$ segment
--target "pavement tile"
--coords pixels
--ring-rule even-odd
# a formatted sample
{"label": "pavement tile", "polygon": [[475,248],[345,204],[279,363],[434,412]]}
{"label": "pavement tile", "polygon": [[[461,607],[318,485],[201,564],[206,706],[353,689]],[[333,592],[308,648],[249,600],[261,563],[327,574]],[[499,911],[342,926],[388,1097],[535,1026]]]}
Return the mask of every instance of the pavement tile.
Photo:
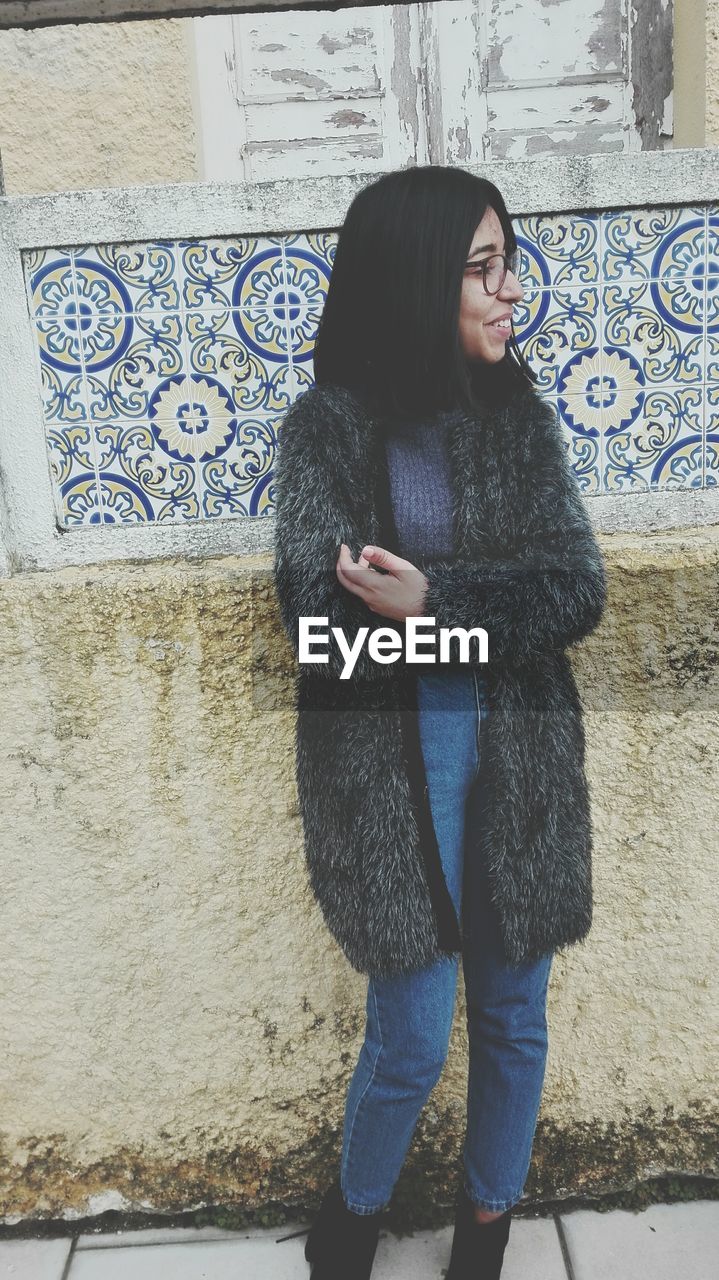
{"label": "pavement tile", "polygon": [[566,1280],[567,1275],[558,1234],[553,1218],[513,1221],[505,1253],[505,1260],[502,1269],[502,1280]]}
{"label": "pavement tile", "polygon": [[[389,1280],[440,1280],[449,1263],[453,1228],[450,1226],[434,1232],[418,1232],[413,1235],[400,1238],[381,1233],[372,1280]],[[516,1220],[512,1222],[502,1270],[502,1280],[559,1280],[566,1280],[566,1273],[557,1232],[553,1219]]]}
{"label": "pavement tile", "polygon": [[[174,1280],[284,1280],[308,1280],[309,1266],[304,1257],[305,1235],[286,1240],[277,1238],[304,1229],[298,1222],[275,1229],[258,1228],[249,1233],[226,1233],[211,1240],[206,1233],[215,1230],[186,1228],[116,1233],[111,1237],[85,1236],[83,1248],[75,1252],[68,1280],[166,1280],[168,1274]],[[398,1237],[383,1229],[380,1236],[372,1277],[380,1280],[440,1280],[449,1263],[452,1233],[451,1225],[439,1230]],[[504,1280],[566,1280],[566,1275],[556,1229],[552,1219],[514,1220],[502,1270]]]}
{"label": "pavement tile", "polygon": [[285,1223],[271,1229],[259,1226],[250,1226],[240,1230],[231,1230],[213,1226],[197,1227],[190,1226],[142,1228],[134,1230],[120,1230],[113,1232],[84,1233],[78,1237],[76,1246],[78,1250],[173,1243],[193,1244],[219,1240],[237,1241],[256,1238],[275,1238],[307,1230],[310,1222],[297,1221]]}
{"label": "pavement tile", "polygon": [[0,1241],[0,1277],[4,1280],[60,1280],[73,1240],[67,1237],[59,1239],[35,1240],[8,1240]]}
{"label": "pavement tile", "polygon": [[694,1201],[675,1205],[653,1205],[638,1213],[621,1210],[599,1213],[589,1210],[579,1210],[561,1215],[575,1280],[682,1280],[716,1280],[719,1275],[719,1201]]}
{"label": "pavement tile", "polygon": [[[296,1221],[272,1228],[250,1227],[240,1232],[211,1227],[167,1228],[84,1235],[78,1239],[69,1267],[68,1280],[204,1280],[308,1280],[309,1266],[304,1256],[307,1222]],[[719,1201],[698,1201],[685,1204],[651,1206],[642,1212],[577,1210],[560,1215],[575,1280],[715,1280],[719,1280]],[[398,1237],[382,1230],[372,1277],[377,1280],[440,1280],[447,1268],[453,1228]],[[501,1280],[568,1280],[554,1218],[514,1219]],[[0,1240],[0,1280],[61,1280],[72,1242],[69,1236],[54,1240]]]}
{"label": "pavement tile", "polygon": [[418,1231],[414,1234],[400,1237],[381,1230],[374,1265],[372,1271],[372,1280],[390,1280],[406,1280],[410,1277],[414,1280],[441,1280],[442,1270],[447,1268],[451,1246],[451,1226],[433,1231]]}
{"label": "pavement tile", "polygon": [[309,1265],[297,1240],[277,1244],[273,1238],[206,1241],[192,1244],[176,1243],[114,1248],[86,1249],[74,1253],[68,1280],[308,1280]]}

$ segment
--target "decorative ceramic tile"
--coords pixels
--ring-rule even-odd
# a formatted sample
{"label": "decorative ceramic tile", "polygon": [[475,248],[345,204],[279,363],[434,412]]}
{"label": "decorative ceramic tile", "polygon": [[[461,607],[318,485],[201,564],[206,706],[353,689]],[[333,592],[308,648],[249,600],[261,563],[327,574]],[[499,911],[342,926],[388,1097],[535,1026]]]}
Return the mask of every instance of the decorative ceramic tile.
{"label": "decorative ceramic tile", "polygon": [[337,233],[313,233],[288,236],[285,242],[286,275],[289,305],[293,306],[321,307],[325,296],[335,255],[337,240]]}
{"label": "decorative ceramic tile", "polygon": [[74,476],[61,490],[65,521],[68,526],[101,524],[109,519],[103,512],[100,498],[100,488],[94,475],[87,474]]}
{"label": "decorative ceramic tile", "polygon": [[589,494],[600,492],[601,486],[602,411],[600,399],[592,395],[570,394],[547,398],[557,405],[564,434],[568,457],[577,477],[582,492]]}
{"label": "decorative ceramic tile", "polygon": [[296,391],[296,396],[314,384],[314,378],[310,362],[308,363],[298,363],[293,366],[293,373]]}
{"label": "decorative ceramic tile", "polygon": [[[45,249],[24,254],[29,304],[36,335],[40,394],[61,521],[68,526],[98,522],[161,522],[273,514],[273,461],[282,417],[293,400],[313,382],[312,355],[336,251],[337,232],[315,232]],[[586,494],[719,484],[719,206],[561,213],[515,219],[524,297],[515,310],[515,332],[526,359],[538,377],[537,390],[558,407],[571,464]]]}
{"label": "decorative ceramic tile", "polygon": [[165,429],[174,430],[174,423],[156,422],[108,423],[95,427],[98,457],[99,491],[103,520],[107,523],[136,523],[151,520],[163,523],[199,517],[197,468],[194,460],[171,449],[162,434]]}
{"label": "decorative ceramic tile", "polygon": [[92,425],[84,425],[49,429],[47,435],[48,450],[50,466],[57,488],[57,502],[62,523],[69,527],[81,524],[93,524],[102,522],[100,497],[97,476],[97,466]]}
{"label": "decorative ceramic tile", "polygon": [[713,487],[719,485],[719,383],[705,387],[705,444],[704,467],[704,482],[706,487]]}
{"label": "decorative ceramic tile", "polygon": [[203,461],[201,465],[202,497],[202,515],[209,518],[220,516],[260,516],[272,514],[274,509],[272,489],[272,469],[277,443],[277,434],[282,419],[257,417],[239,418],[232,445],[213,459]]}
{"label": "decorative ceramic tile", "polygon": [[185,315],[187,334],[187,365],[190,380],[189,395],[192,402],[201,402],[209,414],[222,400],[236,412],[280,413],[286,411],[294,398],[291,374],[287,308],[187,311]]}
{"label": "decorative ceramic tile", "polygon": [[648,490],[658,488],[686,488],[702,486],[704,478],[704,387],[698,385],[691,387],[668,386],[638,391],[604,405],[604,487],[611,491]]}
{"label": "decorative ceramic tile", "polygon": [[77,309],[77,295],[73,267],[73,249],[67,248],[27,251],[23,255],[31,314],[38,318],[48,314],[54,315],[64,312],[70,303],[74,313]]}
{"label": "decorative ceramic tile", "polygon": [[252,308],[284,309],[286,305],[283,251],[284,238],[279,236],[259,236],[224,240],[180,241],[177,248],[183,305],[186,309],[217,308],[223,307],[231,309]]}
{"label": "decorative ceramic tile", "polygon": [[58,326],[58,317],[37,318],[35,329],[39,361],[39,377],[45,424],[69,424],[89,419],[90,412],[80,353],[81,343],[76,329]]}
{"label": "decorative ceramic tile", "polygon": [[99,483],[98,494],[102,521],[124,523],[151,520],[163,523],[216,516],[266,514],[271,493],[272,467],[277,441],[277,418],[194,417],[189,421],[183,433],[173,421],[162,421],[100,424],[94,429]]}
{"label": "decorative ceramic tile", "polygon": [[705,378],[707,383],[713,383],[719,380],[719,213],[715,213],[713,208],[708,211],[707,226],[707,237],[706,290],[705,305],[706,325]]}
{"label": "decorative ceramic tile", "polygon": [[705,275],[706,251],[705,213],[702,207],[681,208],[671,207],[603,213],[602,218],[602,276],[607,281],[642,279],[654,280],[699,277]]}
{"label": "decorative ceramic tile", "polygon": [[312,361],[321,314],[321,308],[298,308],[291,308],[288,319],[289,323],[289,335],[292,361],[295,366],[306,364]]}
{"label": "decorative ceramic tile", "polygon": [[654,282],[634,282],[624,285],[607,285],[602,291],[603,325],[603,374],[614,384],[621,386],[639,386],[662,383],[692,384],[701,383],[704,363],[704,279],[697,288],[695,277]]}
{"label": "decorative ceramic tile", "polygon": [[[585,215],[565,215],[516,221],[529,279],[520,276],[526,295],[518,310],[517,336],[525,355],[539,378],[538,390],[557,396],[573,448],[580,437],[567,407],[574,403],[591,416],[601,437],[599,490],[611,492],[712,484],[716,450],[704,427],[705,388],[719,377],[719,219],[714,208],[673,208],[607,212],[588,220]],[[587,479],[586,445],[582,460],[571,458],[576,474],[587,492],[595,491]],[[597,280],[598,312],[582,282]],[[533,236],[533,246],[528,250],[522,236]]]}
{"label": "decorative ceramic tile", "polygon": [[525,290],[523,300],[515,308],[515,333],[525,358],[538,377],[537,389],[543,394],[558,393],[581,394],[588,390],[588,382],[599,374],[595,369],[600,339],[600,293],[594,285],[571,289]]}
{"label": "decorative ceramic tile", "polygon": [[520,251],[519,273],[521,281],[526,291],[554,287],[572,287],[589,284],[597,284],[600,276],[600,214],[588,214],[568,213],[560,215],[533,216],[515,219],[513,223]]}
{"label": "decorative ceramic tile", "polygon": [[166,417],[174,412],[174,398],[185,399],[189,396],[187,365],[182,318],[178,312],[147,312],[121,315],[114,313],[86,315],[80,349],[85,401],[92,421],[121,418]]}

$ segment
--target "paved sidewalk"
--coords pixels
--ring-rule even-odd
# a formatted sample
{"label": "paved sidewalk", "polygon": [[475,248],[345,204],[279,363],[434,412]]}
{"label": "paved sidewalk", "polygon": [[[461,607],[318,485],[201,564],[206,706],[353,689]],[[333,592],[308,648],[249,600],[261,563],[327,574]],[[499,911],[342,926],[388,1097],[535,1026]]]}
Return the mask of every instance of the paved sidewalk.
{"label": "paved sidewalk", "polygon": [[[641,1212],[576,1210],[542,1219],[514,1219],[501,1280],[716,1280],[719,1275],[719,1201],[704,1200],[670,1205],[653,1205]],[[297,1222],[270,1229],[254,1228],[237,1233],[213,1228],[166,1228],[42,1240],[0,1240],[0,1280],[308,1280],[310,1268],[303,1255],[305,1235],[292,1236],[307,1229],[309,1222]],[[448,1263],[452,1226],[399,1238],[381,1231],[372,1280],[441,1280]]]}

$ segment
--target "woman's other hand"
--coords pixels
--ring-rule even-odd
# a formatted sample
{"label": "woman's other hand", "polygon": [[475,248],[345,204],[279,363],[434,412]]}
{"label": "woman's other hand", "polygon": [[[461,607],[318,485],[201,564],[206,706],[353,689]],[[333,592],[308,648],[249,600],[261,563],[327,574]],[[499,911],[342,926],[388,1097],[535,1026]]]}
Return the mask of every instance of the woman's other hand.
{"label": "woman's other hand", "polygon": [[[412,563],[381,547],[366,545],[355,563],[347,545],[342,542],[336,565],[337,578],[344,587],[361,598],[374,613],[402,622],[407,616],[422,616],[424,600],[428,584],[424,575]],[[385,569],[387,573],[376,573],[374,566]]]}

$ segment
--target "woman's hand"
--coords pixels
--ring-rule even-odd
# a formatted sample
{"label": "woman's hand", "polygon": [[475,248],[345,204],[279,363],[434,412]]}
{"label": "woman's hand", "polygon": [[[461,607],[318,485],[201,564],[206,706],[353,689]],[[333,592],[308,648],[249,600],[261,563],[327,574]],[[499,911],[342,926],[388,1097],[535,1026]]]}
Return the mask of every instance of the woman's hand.
{"label": "woman's hand", "polygon": [[[422,616],[423,604],[428,585],[427,579],[412,563],[381,547],[366,545],[362,550],[356,564],[347,545],[342,542],[336,565],[337,578],[344,587],[361,598],[372,611],[401,622],[408,616]],[[377,566],[390,571],[384,574],[377,573],[372,566]]]}

